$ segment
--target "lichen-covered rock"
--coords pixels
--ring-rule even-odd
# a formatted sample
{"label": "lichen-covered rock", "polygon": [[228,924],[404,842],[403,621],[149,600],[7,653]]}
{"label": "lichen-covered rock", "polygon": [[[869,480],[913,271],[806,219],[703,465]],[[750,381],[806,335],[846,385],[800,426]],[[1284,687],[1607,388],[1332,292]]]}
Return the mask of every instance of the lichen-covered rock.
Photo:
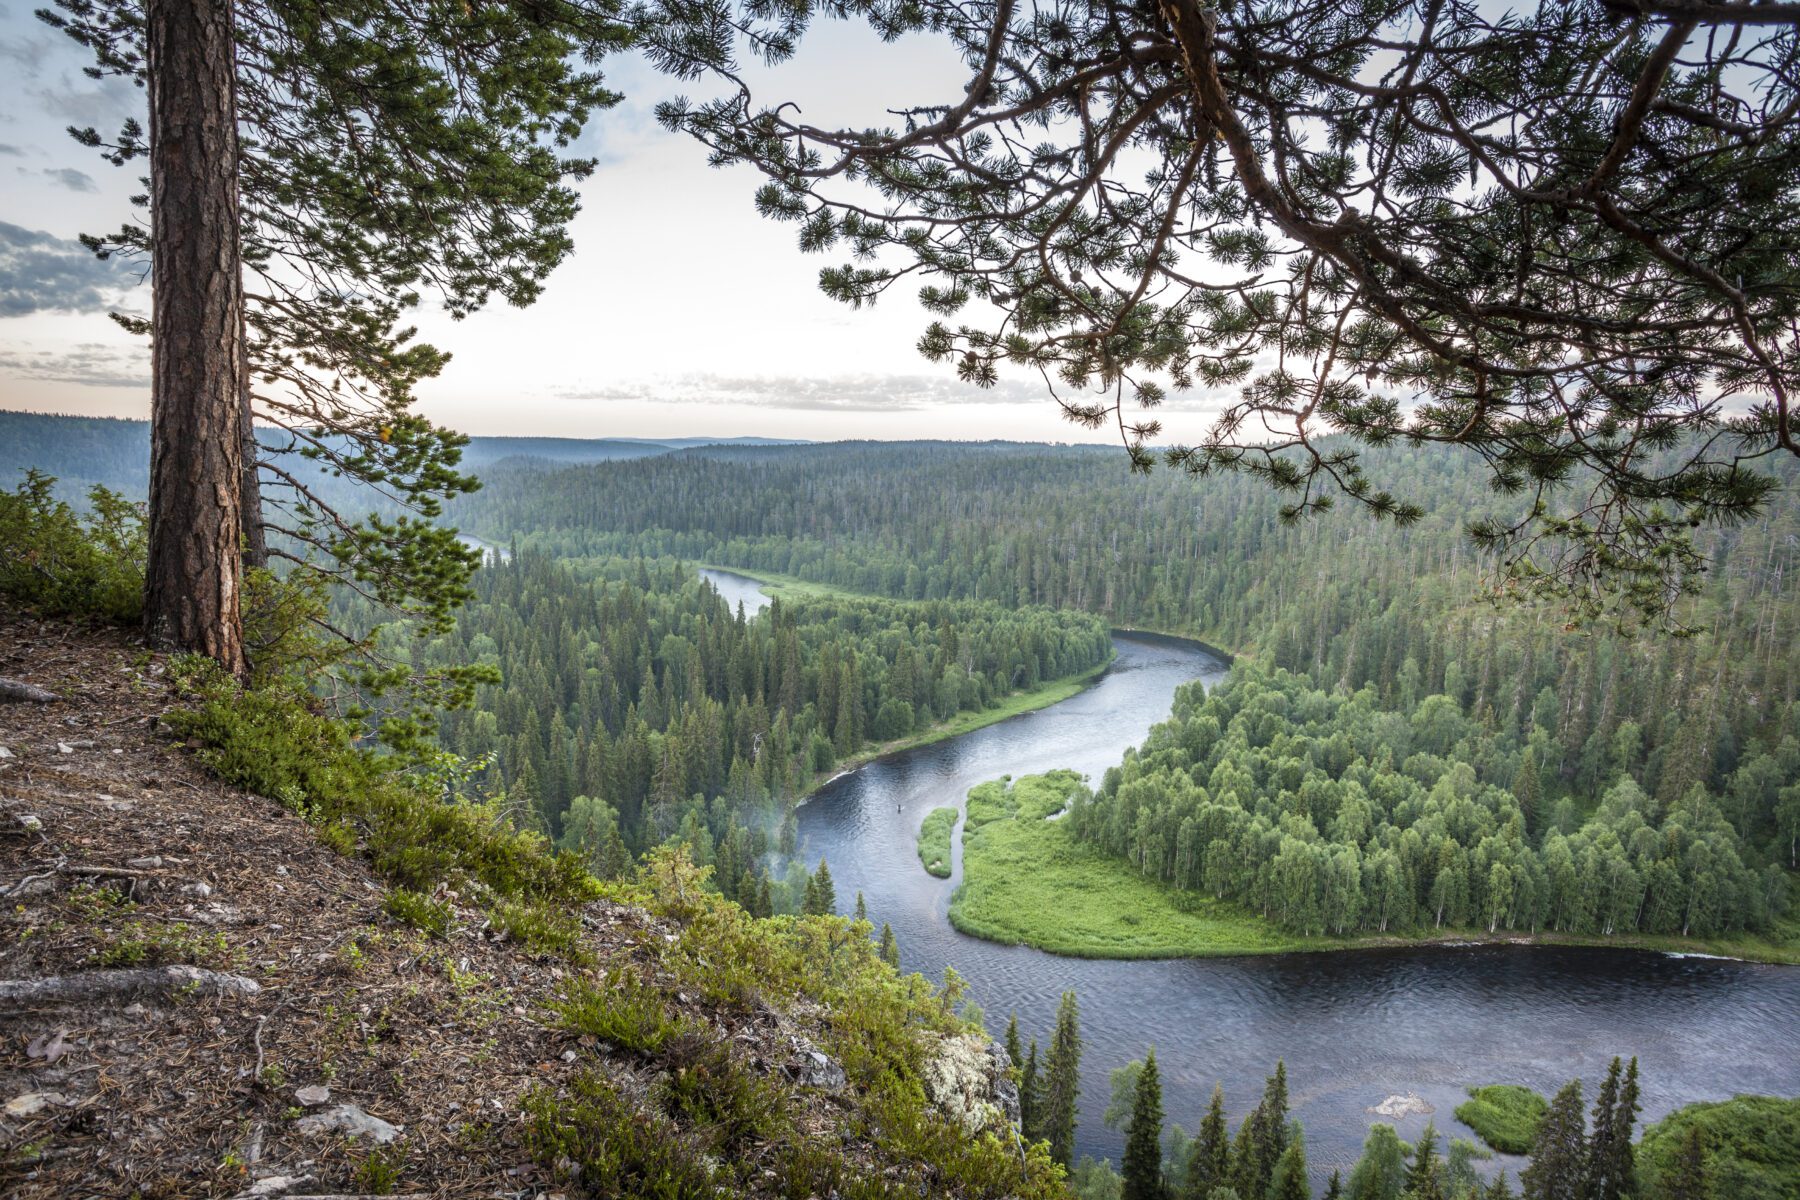
{"label": "lichen-covered rock", "polygon": [[1019,1096],[1006,1072],[1006,1059],[989,1040],[973,1034],[937,1038],[927,1054],[921,1078],[929,1101],[972,1134],[1019,1122]]}

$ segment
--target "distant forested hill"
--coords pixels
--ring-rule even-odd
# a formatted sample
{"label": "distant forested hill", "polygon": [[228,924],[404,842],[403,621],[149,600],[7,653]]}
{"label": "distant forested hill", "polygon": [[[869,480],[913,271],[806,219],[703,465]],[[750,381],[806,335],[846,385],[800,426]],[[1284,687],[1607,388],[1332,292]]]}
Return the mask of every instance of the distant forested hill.
{"label": "distant forested hill", "polygon": [[[58,478],[60,494],[71,499],[83,496],[97,482],[138,499],[148,492],[149,425],[146,420],[0,411],[0,488],[13,488],[30,467]],[[649,457],[710,447],[738,450],[798,444],[763,438],[592,439],[549,437],[473,437],[464,451],[463,464],[479,473],[504,460],[539,466],[578,464]]]}
{"label": "distant forested hill", "polygon": [[71,499],[84,495],[93,484],[103,484],[137,499],[147,494],[149,455],[148,421],[143,420],[0,411],[0,488],[15,488],[29,468],[58,478],[60,493]]}

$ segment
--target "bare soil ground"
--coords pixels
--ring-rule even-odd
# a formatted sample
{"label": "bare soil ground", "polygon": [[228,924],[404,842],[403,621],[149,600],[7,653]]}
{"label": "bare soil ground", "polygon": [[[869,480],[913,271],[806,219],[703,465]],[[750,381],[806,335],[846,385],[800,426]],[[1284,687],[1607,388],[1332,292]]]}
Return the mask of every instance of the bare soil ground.
{"label": "bare soil ground", "polygon": [[[450,893],[458,918],[448,939],[429,939],[383,912],[384,889],[361,861],[334,853],[282,805],[220,785],[159,730],[159,716],[172,701],[160,663],[131,632],[0,616],[0,675],[56,691],[57,703],[0,703],[0,899],[4,900],[0,984],[177,963],[254,981],[254,994],[219,996],[209,986],[67,1004],[0,1000],[0,1194],[26,1198],[236,1196],[269,1176],[301,1177],[290,1194],[377,1193],[515,1197],[557,1193],[557,1182],[522,1147],[521,1096],[537,1082],[555,1083],[597,1059],[624,1085],[636,1067],[610,1058],[607,1047],[558,1029],[546,1009],[569,967],[506,942]],[[640,909],[598,902],[583,913],[588,942],[604,967],[635,959],[650,973],[666,930]],[[797,1050],[790,1017],[771,1010],[753,1019],[692,1012],[769,1071],[791,1069]],[[302,1117],[345,1103],[402,1131],[389,1147],[333,1133],[306,1133]],[[829,1106],[819,1097],[808,1122],[829,1123]]]}

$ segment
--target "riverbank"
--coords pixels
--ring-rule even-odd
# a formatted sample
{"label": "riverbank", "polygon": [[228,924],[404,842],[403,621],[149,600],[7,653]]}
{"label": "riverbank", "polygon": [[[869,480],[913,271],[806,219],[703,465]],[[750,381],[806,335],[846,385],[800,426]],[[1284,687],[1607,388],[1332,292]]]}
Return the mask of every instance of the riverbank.
{"label": "riverbank", "polygon": [[1051,773],[983,784],[971,791],[963,836],[962,880],[951,900],[949,920],[960,933],[1004,944],[1022,944],[1067,957],[1095,959],[1151,959],[1472,944],[1596,946],[1719,957],[1800,966],[1800,922],[1790,917],[1768,935],[1734,934],[1705,939],[1658,936],[1603,937],[1543,932],[1532,934],[1463,929],[1362,936],[1302,936],[1289,933],[1241,906],[1168,886],[1074,838],[1062,822],[1052,819],[1081,783],[1071,772]]}
{"label": "riverbank", "polygon": [[829,782],[874,761],[964,735],[1011,718],[1067,700],[1090,687],[1102,677],[1113,663],[1115,656],[1081,674],[1047,682],[1036,688],[1015,692],[1004,697],[993,707],[977,711],[964,711],[906,737],[878,744],[838,761],[830,772],[819,776],[799,801],[804,803]]}

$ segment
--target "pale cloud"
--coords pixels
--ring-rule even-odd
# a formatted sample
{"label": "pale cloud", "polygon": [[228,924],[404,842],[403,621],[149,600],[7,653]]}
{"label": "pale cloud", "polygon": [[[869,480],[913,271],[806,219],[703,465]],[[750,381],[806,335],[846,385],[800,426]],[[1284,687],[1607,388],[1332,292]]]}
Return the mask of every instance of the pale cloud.
{"label": "pale cloud", "polygon": [[102,261],[79,242],[0,221],[0,317],[20,317],[42,312],[105,312],[115,304],[119,292],[130,283],[117,261]]}
{"label": "pale cloud", "polygon": [[797,376],[731,376],[692,374],[673,378],[557,388],[552,395],[561,400],[611,402],[631,401],[664,404],[746,405],[769,408],[829,412],[905,412],[967,402],[994,404],[1044,403],[1048,396],[1042,386],[1007,380],[988,390],[960,382],[948,370],[944,376],[913,375],[817,377]]}
{"label": "pale cloud", "polygon": [[106,388],[149,388],[150,382],[147,347],[123,347],[91,342],[78,344],[66,350],[0,350],[0,373],[32,381]]}
{"label": "pale cloud", "polygon": [[93,193],[99,191],[95,180],[85,172],[72,168],[45,168],[43,174],[62,186],[76,192]]}

